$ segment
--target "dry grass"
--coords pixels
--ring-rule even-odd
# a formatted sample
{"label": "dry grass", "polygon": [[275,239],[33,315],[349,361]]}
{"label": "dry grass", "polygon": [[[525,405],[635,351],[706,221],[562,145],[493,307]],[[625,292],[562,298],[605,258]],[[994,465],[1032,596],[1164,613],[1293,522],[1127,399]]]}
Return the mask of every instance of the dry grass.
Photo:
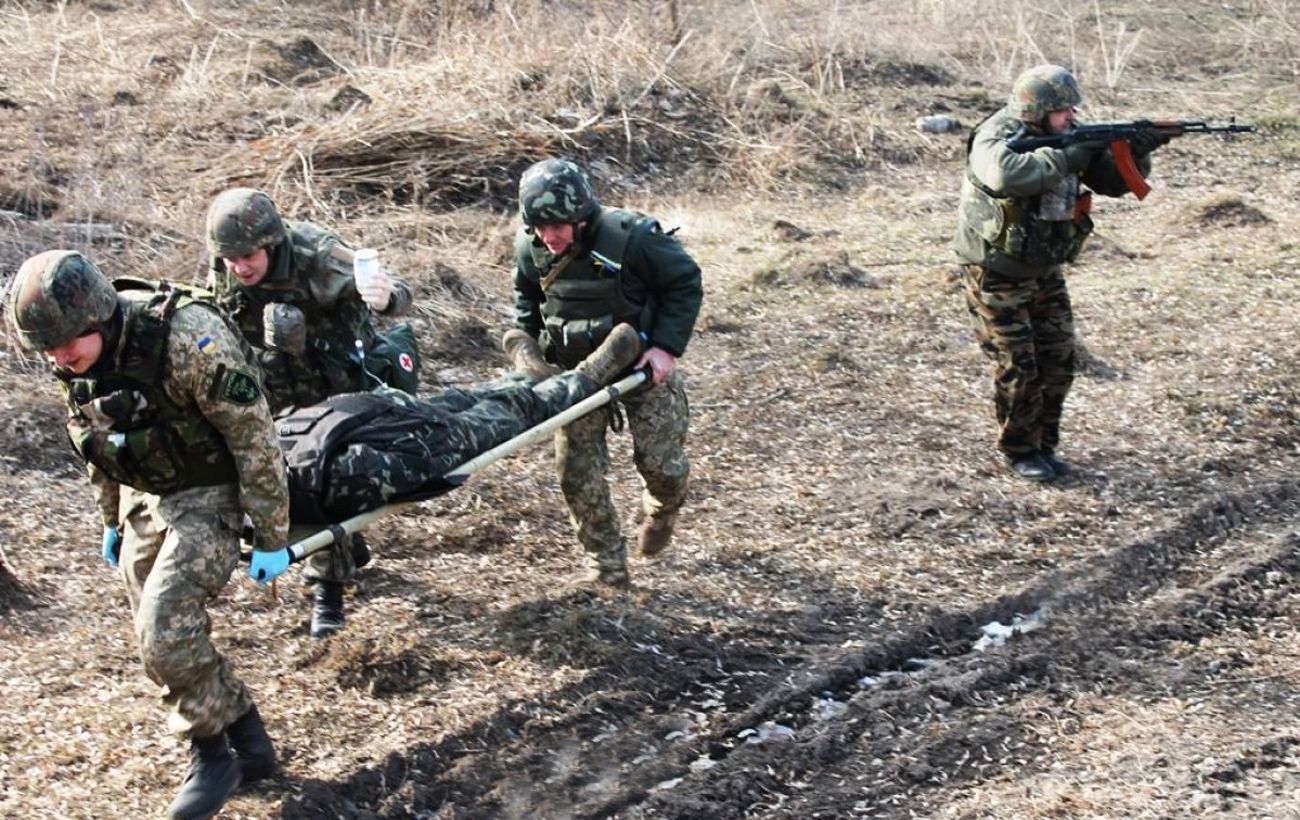
{"label": "dry grass", "polygon": [[[491,340],[508,322],[512,187],[523,164],[550,151],[582,158],[606,200],[648,210],[681,231],[706,270],[707,303],[685,367],[692,388],[694,492],[676,551],[663,563],[633,562],[639,588],[625,597],[593,593],[563,513],[546,448],[518,455],[456,493],[374,527],[378,556],[341,638],[324,644],[305,637],[305,600],[286,582],[277,600],[239,579],[214,609],[219,641],[257,695],[287,762],[283,778],[232,801],[229,816],[885,816],[1288,816],[1297,787],[1293,617],[1300,607],[1283,547],[1296,464],[1297,144],[1297,9],[1286,1],[1149,3],[745,2],[154,3],[72,4],[0,3],[0,138],[0,262],[7,274],[25,254],[59,243],[87,249],[111,271],[198,278],[202,213],[215,191],[234,182],[265,185],[286,208],[376,248],[415,283],[428,387],[487,376],[502,364]],[[960,178],[961,136],[916,134],[916,116],[945,111],[969,124],[999,104],[1014,73],[1044,58],[1076,65],[1095,116],[1243,114],[1264,126],[1258,139],[1183,139],[1160,151],[1151,197],[1097,203],[1101,234],[1070,279],[1079,323],[1095,362],[1069,398],[1066,431],[1081,477],[1062,488],[1023,488],[1004,475],[994,453],[985,367],[966,326],[946,247]],[[0,670],[11,720],[0,726],[0,814],[25,817],[151,816],[167,803],[183,768],[183,751],[162,734],[154,688],[141,676],[116,584],[101,566],[89,493],[58,429],[59,398],[43,367],[6,345],[0,352],[0,544],[22,589],[21,612],[0,616]],[[1019,602],[1060,604],[1056,624],[1018,653],[971,660],[962,618],[1011,616]],[[895,675],[914,654],[971,665],[934,684],[907,677],[894,692],[858,691],[861,675]],[[800,743],[764,750],[737,738],[767,720],[798,727]],[[618,503],[632,511],[636,486],[623,439],[614,439]],[[829,691],[852,712],[823,724],[808,709]],[[1002,662],[1022,664],[983,689],[969,685]],[[1239,593],[1223,604],[1211,593],[1225,577]],[[1160,765],[1158,802],[1140,776]]]}

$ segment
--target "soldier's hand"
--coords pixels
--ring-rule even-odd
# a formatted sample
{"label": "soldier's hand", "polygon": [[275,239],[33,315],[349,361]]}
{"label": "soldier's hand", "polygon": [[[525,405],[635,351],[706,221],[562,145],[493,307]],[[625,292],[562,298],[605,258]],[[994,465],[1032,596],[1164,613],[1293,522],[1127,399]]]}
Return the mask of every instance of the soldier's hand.
{"label": "soldier's hand", "polygon": [[652,372],[652,384],[658,385],[668,378],[675,368],[676,357],[661,348],[649,347],[641,356],[634,367],[638,370],[649,365]]}
{"label": "soldier's hand", "polygon": [[266,347],[282,351],[294,357],[301,357],[306,351],[307,331],[305,316],[297,306],[281,303],[271,303],[266,305],[263,311],[263,329],[264,343]]}
{"label": "soldier's hand", "polygon": [[286,571],[290,563],[290,553],[286,547],[278,550],[267,552],[254,549],[248,571],[249,577],[261,584],[266,584]]}
{"label": "soldier's hand", "polygon": [[367,305],[376,312],[383,312],[388,308],[392,290],[392,282],[389,273],[381,268],[363,282],[358,282],[358,292]]}
{"label": "soldier's hand", "polygon": [[1169,143],[1172,137],[1159,131],[1152,129],[1142,131],[1129,139],[1132,152],[1135,157],[1147,156],[1155,150]]}
{"label": "soldier's hand", "polygon": [[1094,157],[1108,147],[1108,143],[1104,141],[1087,141],[1066,146],[1061,150],[1064,156],[1066,165],[1069,171],[1076,173],[1086,170]]}
{"label": "soldier's hand", "polygon": [[120,530],[115,527],[105,527],[103,533],[101,545],[101,554],[105,561],[112,567],[116,568],[119,563],[121,540]]}

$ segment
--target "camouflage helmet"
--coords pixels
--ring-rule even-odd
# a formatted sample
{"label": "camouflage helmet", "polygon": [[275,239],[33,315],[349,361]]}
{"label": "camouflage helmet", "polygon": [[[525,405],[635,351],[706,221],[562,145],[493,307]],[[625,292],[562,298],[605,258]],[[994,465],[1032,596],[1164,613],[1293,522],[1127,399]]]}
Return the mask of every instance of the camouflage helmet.
{"label": "camouflage helmet", "polygon": [[207,213],[206,230],[208,250],[213,257],[231,258],[247,256],[260,248],[266,248],[277,244],[285,238],[286,231],[276,206],[267,194],[259,190],[247,188],[233,188],[223,192],[214,199]]}
{"label": "camouflage helmet", "polygon": [[580,168],[571,161],[559,159],[547,159],[530,166],[521,176],[519,188],[519,202],[522,221],[530,227],[546,224],[579,223],[592,215],[600,208],[586,176]]}
{"label": "camouflage helmet", "polygon": [[1061,66],[1048,64],[1028,69],[1017,78],[1009,95],[1008,106],[1011,115],[1024,122],[1035,124],[1040,122],[1049,112],[1076,107],[1082,103],[1083,97],[1075,79],[1069,70]]}
{"label": "camouflage helmet", "polygon": [[10,288],[9,319],[17,330],[22,345],[28,349],[46,351],[61,347],[80,335],[96,328],[109,320],[117,309],[118,299],[115,289],[91,261],[76,251],[66,250],[50,250],[29,258],[20,267]]}

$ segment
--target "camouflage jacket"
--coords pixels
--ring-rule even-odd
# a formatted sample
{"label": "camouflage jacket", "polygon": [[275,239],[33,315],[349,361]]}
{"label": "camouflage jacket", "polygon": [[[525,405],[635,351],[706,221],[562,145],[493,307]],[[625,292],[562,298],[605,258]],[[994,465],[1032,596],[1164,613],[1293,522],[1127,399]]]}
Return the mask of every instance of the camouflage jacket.
{"label": "camouflage jacket", "polygon": [[[208,285],[253,348],[264,373],[268,400],[276,412],[289,405],[312,405],[329,395],[370,388],[366,381],[356,343],[369,355],[378,341],[372,313],[357,291],[353,277],[352,252],[336,235],[309,222],[288,222],[286,239],[271,250],[268,274],[254,286],[243,286],[218,257],[211,260]],[[307,326],[307,350],[301,358],[264,345],[263,310],[268,303],[289,303],[303,312]],[[393,291],[384,316],[397,316],[407,311],[412,303],[412,289],[403,281],[393,276]]]}
{"label": "camouflage jacket", "polygon": [[259,547],[277,547],[286,540],[288,527],[288,490],[274,425],[254,370],[235,335],[218,311],[207,304],[136,289],[120,294],[120,328],[106,335],[105,352],[85,375],[59,374],[69,406],[68,434],[87,463],[89,476],[105,526],[120,526],[120,483],[156,495],[196,486],[238,483],[242,509],[252,519]]}
{"label": "camouflage jacket", "polygon": [[[515,325],[542,339],[549,357],[570,368],[619,321],[631,321],[649,344],[680,357],[685,351],[703,300],[701,269],[676,238],[664,232],[655,220],[623,210],[602,209],[577,238],[572,250],[558,257],[550,253],[526,226],[515,238]],[[580,348],[565,343],[590,331],[590,335]]]}
{"label": "camouflage jacket", "polygon": [[[966,175],[962,185],[954,249],[962,261],[977,264],[1016,280],[1033,278],[1074,257],[1092,225],[1087,216],[1065,221],[1049,222],[1038,218],[1041,196],[1071,176],[1064,151],[1049,147],[1018,154],[1005,144],[1026,126],[1003,108],[977,126],[968,143]],[[1077,176],[1092,191],[1108,196],[1121,196],[1129,192],[1108,150],[1099,152],[1087,169]],[[1150,170],[1150,157],[1138,158],[1138,168],[1145,176]]]}

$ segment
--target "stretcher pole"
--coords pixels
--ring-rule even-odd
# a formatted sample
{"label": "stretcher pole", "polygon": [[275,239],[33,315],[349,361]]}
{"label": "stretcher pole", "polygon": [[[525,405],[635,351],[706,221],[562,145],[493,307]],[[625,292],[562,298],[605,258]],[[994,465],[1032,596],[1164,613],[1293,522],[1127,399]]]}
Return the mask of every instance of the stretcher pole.
{"label": "stretcher pole", "polygon": [[[559,428],[584,415],[615,400],[643,384],[649,377],[648,368],[643,368],[615,383],[607,386],[583,400],[515,437],[465,462],[446,474],[444,478],[454,484],[462,483],[468,476],[497,461],[545,438]],[[420,502],[407,501],[394,503],[358,514],[286,546],[290,556],[290,564],[295,563],[363,529],[378,520]]]}

